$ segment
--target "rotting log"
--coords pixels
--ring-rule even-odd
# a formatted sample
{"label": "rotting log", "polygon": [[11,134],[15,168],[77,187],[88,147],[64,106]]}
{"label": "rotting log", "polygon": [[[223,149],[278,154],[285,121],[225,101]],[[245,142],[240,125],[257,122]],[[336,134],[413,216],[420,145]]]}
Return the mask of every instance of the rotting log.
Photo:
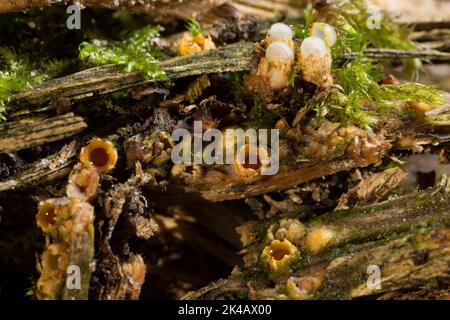
{"label": "rotting log", "polygon": [[81,117],[75,116],[72,112],[64,115],[45,119],[39,118],[34,118],[15,121],[11,122],[7,122],[0,124],[0,153],[12,152],[41,145],[47,143],[60,140],[79,133],[88,126]]}
{"label": "rotting log", "polygon": [[[298,234],[278,232],[283,220],[289,219],[289,224],[293,225],[296,215],[283,215],[270,220],[264,220],[240,227],[241,239],[247,248],[242,252],[251,258],[243,257],[247,264],[243,269],[233,273],[229,279],[222,279],[183,297],[187,299],[213,299],[229,297],[248,299],[348,299],[374,295],[389,291],[437,286],[440,282],[450,282],[450,216],[449,211],[450,183],[447,177],[443,176],[439,184],[433,188],[363,207],[329,213],[305,222],[304,228],[299,230]],[[275,239],[281,240],[280,236],[288,238],[299,252],[280,269],[274,270],[265,264],[261,252]],[[333,230],[332,237],[315,237],[318,242],[322,242],[319,250],[311,251],[309,238],[311,234],[324,229]],[[367,286],[369,266],[378,266],[381,270],[381,286]]]}
{"label": "rotting log", "polygon": [[[14,95],[11,99],[11,103],[15,111],[33,106],[39,106],[62,97],[67,98],[75,102],[80,101],[134,87],[155,83],[155,80],[145,80],[138,72],[128,73],[123,73],[118,65],[106,65],[82,71],[63,77],[47,81],[32,89]],[[259,49],[256,44],[245,42],[240,42],[218,49],[182,57],[177,57],[157,63],[158,67],[165,72],[170,80],[197,75],[251,70],[254,56]],[[450,53],[441,52],[436,50],[423,50],[409,51],[386,49],[368,49],[366,53],[368,57],[380,59],[399,59],[419,57],[420,58],[441,61],[450,61]],[[356,59],[359,54],[345,54],[341,59]]]}
{"label": "rotting log", "polygon": [[39,160],[31,164],[25,169],[20,171],[16,174],[0,182],[0,191],[15,190],[46,183],[50,183],[60,178],[67,176],[71,171],[75,163],[74,157],[76,153],[76,142],[74,141],[63,147],[60,151],[45,158]]}
{"label": "rotting log", "polygon": [[[33,89],[18,94],[12,97],[12,104],[17,106],[27,107],[30,105],[41,105],[52,100],[62,97],[75,101],[111,93],[136,86],[144,85],[155,82],[154,80],[145,80],[138,72],[130,73],[122,73],[119,65],[106,65],[98,67],[89,69],[67,76],[48,81]],[[164,61],[158,63],[158,67],[162,69],[171,80],[185,77],[206,74],[250,70],[255,46],[250,43],[239,43],[219,49],[188,56],[178,57]]]}
{"label": "rotting log", "polygon": [[[138,1],[120,0],[79,0],[75,2],[82,6],[97,7],[125,10],[132,13],[147,14],[157,19],[166,18],[172,18],[185,20],[194,17],[203,23],[213,23],[215,15],[213,11],[215,7],[219,6],[225,3],[230,3],[239,10],[240,14],[253,15],[263,18],[273,18],[277,12],[285,12],[289,11],[294,16],[299,14],[288,1],[282,0],[234,0],[230,1],[224,0],[184,0],[181,4],[179,0],[142,0]],[[18,12],[60,4],[63,2],[69,5],[72,1],[62,0],[15,0],[17,1],[7,0],[0,3],[0,13],[11,12]]]}
{"label": "rotting log", "polygon": [[[292,268],[296,269],[334,257],[354,251],[369,245],[373,245],[373,241],[379,241],[413,229],[426,228],[437,224],[450,225],[450,181],[444,175],[439,184],[433,188],[409,194],[382,202],[348,210],[335,211],[309,220],[302,225],[301,232],[291,236],[289,240],[296,245],[301,253],[301,259],[293,262]],[[271,242],[273,237],[277,238],[277,229],[285,219],[296,219],[297,215],[285,215],[271,220],[266,220],[262,222],[254,222],[239,228],[243,243],[246,248],[244,252],[248,258],[248,267],[256,262],[250,258],[258,257],[263,248]],[[269,237],[268,233],[274,235]]]}
{"label": "rotting log", "polygon": [[362,159],[345,159],[324,163],[303,163],[291,166],[289,165],[281,166],[277,174],[270,176],[260,176],[259,178],[250,180],[242,178],[238,176],[215,170],[209,170],[200,178],[190,177],[176,181],[172,181],[163,191],[160,191],[158,186],[150,185],[151,193],[158,197],[162,201],[169,201],[177,199],[177,201],[197,199],[201,199],[216,202],[228,200],[241,199],[271,192],[283,190],[288,188],[314,179],[344,171],[348,171],[355,168],[367,166],[371,164]]}
{"label": "rotting log", "polygon": [[[217,281],[197,291],[188,293],[183,299],[187,300],[198,299],[219,299],[225,297],[231,297],[247,299],[349,299],[375,295],[391,291],[426,287],[429,289],[450,281],[450,229],[437,227],[431,230],[414,232],[391,240],[384,244],[369,248],[356,253],[340,256],[326,263],[321,263],[298,271],[279,280],[278,284],[275,288],[263,280],[246,278],[241,275]],[[371,273],[367,273],[369,266],[380,267],[380,282],[369,282]]]}

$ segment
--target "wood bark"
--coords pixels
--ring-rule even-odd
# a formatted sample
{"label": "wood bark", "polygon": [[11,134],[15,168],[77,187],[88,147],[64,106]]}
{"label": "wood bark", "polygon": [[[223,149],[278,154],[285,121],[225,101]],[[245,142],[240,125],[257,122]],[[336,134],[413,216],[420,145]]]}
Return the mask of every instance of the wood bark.
{"label": "wood bark", "polygon": [[60,151],[45,158],[38,160],[16,174],[0,182],[0,191],[15,190],[26,188],[46,183],[50,183],[58,179],[68,176],[75,164],[76,146],[75,140],[69,144],[64,146]]}
{"label": "wood bark", "polygon": [[[128,73],[123,73],[118,65],[106,65],[85,70],[70,75],[45,82],[37,87],[15,95],[10,101],[15,111],[39,106],[61,97],[67,98],[75,102],[93,98],[133,87],[151,84],[157,82],[153,80],[145,80],[138,72]],[[170,80],[197,75],[251,70],[254,56],[259,49],[253,43],[241,42],[218,49],[188,56],[169,59],[158,63],[158,67],[165,71]],[[450,61],[450,53],[442,52],[435,50],[425,50],[409,51],[386,49],[368,49],[365,54],[369,57],[380,59],[402,59],[415,57],[437,61]],[[341,59],[355,59],[359,54],[346,54]],[[49,110],[53,106],[49,105],[45,110]]]}
{"label": "wood bark", "polygon": [[12,152],[41,145],[47,143],[60,140],[69,137],[78,133],[87,127],[87,125],[82,118],[71,113],[46,119],[38,118],[34,118],[4,123],[0,124],[0,153]]}

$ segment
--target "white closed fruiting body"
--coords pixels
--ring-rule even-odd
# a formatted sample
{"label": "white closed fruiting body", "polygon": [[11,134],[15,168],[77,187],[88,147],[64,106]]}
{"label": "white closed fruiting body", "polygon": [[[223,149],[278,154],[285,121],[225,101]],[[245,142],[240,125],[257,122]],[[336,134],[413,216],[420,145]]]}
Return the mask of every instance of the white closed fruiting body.
{"label": "white closed fruiting body", "polygon": [[303,56],[310,56],[321,57],[325,56],[328,52],[329,50],[325,43],[321,38],[313,36],[306,38],[303,41],[300,49]]}
{"label": "white closed fruiting body", "polygon": [[302,73],[302,78],[306,81],[313,83],[324,89],[328,89],[332,86],[333,82],[332,74],[331,70],[332,66],[331,47],[337,42],[337,35],[335,29],[331,26],[325,23],[314,23],[311,29],[311,36],[304,39],[301,45],[298,60]]}
{"label": "white closed fruiting body", "polygon": [[266,52],[266,57],[269,62],[279,61],[280,62],[290,62],[294,58],[294,54],[292,49],[289,46],[289,45],[283,42],[273,42],[267,47]]}
{"label": "white closed fruiting body", "polygon": [[317,22],[313,24],[311,31],[311,36],[314,36],[322,39],[327,46],[330,47],[334,46],[337,40],[337,34],[335,30],[331,25],[324,23],[319,23]]}
{"label": "white closed fruiting body", "polygon": [[265,57],[261,60],[258,73],[266,79],[270,88],[275,91],[281,90],[287,87],[289,82],[295,57],[294,52],[294,47],[292,39],[294,35],[293,31],[288,25],[281,23],[275,23],[270,28],[266,37],[265,42],[266,48]]}
{"label": "white closed fruiting body", "polygon": [[282,39],[292,39],[294,35],[293,31],[288,25],[281,23],[276,23],[271,26],[271,27],[268,32],[267,37],[274,41],[278,41]]}

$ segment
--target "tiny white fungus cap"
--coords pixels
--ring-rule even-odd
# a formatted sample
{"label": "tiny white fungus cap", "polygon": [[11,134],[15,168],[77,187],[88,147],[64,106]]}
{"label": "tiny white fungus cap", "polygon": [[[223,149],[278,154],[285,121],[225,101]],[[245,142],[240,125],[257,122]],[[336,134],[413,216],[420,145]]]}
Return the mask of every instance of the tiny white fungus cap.
{"label": "tiny white fungus cap", "polygon": [[326,55],[328,51],[328,49],[325,43],[321,38],[313,36],[306,38],[302,41],[301,48],[301,54],[304,55],[309,55],[317,57],[321,57]]}
{"label": "tiny white fungus cap", "polygon": [[267,47],[266,52],[266,57],[269,62],[279,61],[280,62],[289,62],[293,59],[294,55],[293,50],[286,43],[277,41],[272,43]]}
{"label": "tiny white fungus cap", "polygon": [[287,38],[292,39],[294,35],[293,30],[287,25],[283,23],[274,23],[270,28],[268,32],[268,36],[271,38]]}
{"label": "tiny white fungus cap", "polygon": [[336,43],[337,39],[337,35],[335,30],[331,25],[324,23],[317,23],[317,22],[312,25],[311,35],[314,36],[321,38],[325,43],[328,47],[331,47]]}

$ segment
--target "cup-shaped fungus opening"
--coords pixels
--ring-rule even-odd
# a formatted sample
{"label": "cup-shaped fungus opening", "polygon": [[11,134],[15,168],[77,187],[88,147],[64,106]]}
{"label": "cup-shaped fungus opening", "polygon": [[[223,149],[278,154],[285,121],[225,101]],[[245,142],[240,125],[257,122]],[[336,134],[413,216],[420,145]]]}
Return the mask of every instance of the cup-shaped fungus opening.
{"label": "cup-shaped fungus opening", "polygon": [[266,148],[252,144],[244,144],[237,152],[234,163],[234,168],[237,174],[242,177],[254,177],[259,176],[264,168],[267,168],[270,162],[269,154]]}
{"label": "cup-shaped fungus opening", "polygon": [[38,226],[46,233],[51,231],[55,225],[57,220],[56,207],[54,200],[50,199],[40,202],[38,209],[38,212],[36,216],[36,221]]}
{"label": "cup-shaped fungus opening", "polygon": [[81,150],[80,157],[80,161],[87,167],[92,166],[96,167],[99,171],[103,173],[107,173],[111,171],[115,166],[118,158],[117,152],[114,146],[110,141],[98,138],[94,138]]}
{"label": "cup-shaped fungus opening", "polygon": [[314,23],[311,29],[311,36],[317,37],[321,38],[328,47],[331,47],[336,43],[337,39],[337,35],[335,29],[330,25],[325,23],[321,23],[315,22],[317,23]]}
{"label": "cup-shaped fungus opening", "polygon": [[43,271],[58,271],[65,272],[67,268],[68,264],[68,260],[69,248],[68,244],[63,242],[59,242],[61,243],[52,244],[48,246],[47,250],[43,253],[42,258],[42,265]]}
{"label": "cup-shaped fungus opening", "polygon": [[277,240],[273,240],[269,245],[265,247],[262,253],[263,258],[269,266],[271,270],[276,271],[286,266],[289,261],[291,261],[298,251],[296,247],[289,241],[285,239],[285,240],[281,241]]}

